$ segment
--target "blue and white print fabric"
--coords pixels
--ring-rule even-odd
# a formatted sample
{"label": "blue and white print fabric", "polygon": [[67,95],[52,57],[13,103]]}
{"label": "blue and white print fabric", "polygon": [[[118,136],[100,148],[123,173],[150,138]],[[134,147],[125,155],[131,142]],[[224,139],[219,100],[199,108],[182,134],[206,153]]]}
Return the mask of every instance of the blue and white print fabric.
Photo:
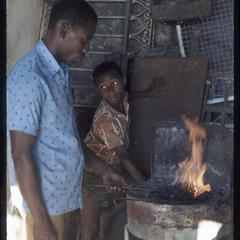
{"label": "blue and white print fabric", "polygon": [[[8,146],[10,150],[9,131],[12,130],[20,131],[35,136],[36,142],[32,151],[34,159],[40,178],[40,183],[44,201],[50,215],[58,215],[82,207],[82,174],[84,163],[84,159],[76,126],[71,89],[70,83],[68,79],[68,68],[64,63],[59,65],[42,40],[40,40],[34,49],[17,62],[9,74],[7,80],[7,114]],[[16,182],[13,163],[10,152],[8,152],[9,159],[8,164],[12,201],[15,206],[24,211],[29,211],[28,207],[21,195]]]}

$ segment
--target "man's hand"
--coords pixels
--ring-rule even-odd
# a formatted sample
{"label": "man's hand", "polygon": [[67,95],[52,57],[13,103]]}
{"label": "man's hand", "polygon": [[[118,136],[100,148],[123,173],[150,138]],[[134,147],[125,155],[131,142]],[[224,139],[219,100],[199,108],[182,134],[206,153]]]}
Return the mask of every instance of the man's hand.
{"label": "man's hand", "polygon": [[57,235],[51,222],[49,220],[47,223],[37,222],[33,224],[33,235],[35,240],[57,240]]}

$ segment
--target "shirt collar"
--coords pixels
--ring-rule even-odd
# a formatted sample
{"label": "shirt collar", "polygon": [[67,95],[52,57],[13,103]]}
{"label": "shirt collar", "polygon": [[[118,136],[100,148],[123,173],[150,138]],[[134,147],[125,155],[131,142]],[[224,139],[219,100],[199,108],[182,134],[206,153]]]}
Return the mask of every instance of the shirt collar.
{"label": "shirt collar", "polygon": [[52,76],[55,75],[61,68],[64,72],[66,76],[68,72],[68,67],[66,64],[62,63],[61,62],[59,66],[59,64],[54,57],[45,44],[41,39],[38,43],[37,42],[36,48],[41,58],[45,64],[47,69]]}
{"label": "shirt collar", "polygon": [[128,99],[128,95],[126,91],[123,98],[123,104],[126,115],[116,110],[112,107],[109,104],[104,98],[103,101],[103,102],[106,108],[111,112],[116,115],[123,115],[128,118],[128,112],[129,108]]}

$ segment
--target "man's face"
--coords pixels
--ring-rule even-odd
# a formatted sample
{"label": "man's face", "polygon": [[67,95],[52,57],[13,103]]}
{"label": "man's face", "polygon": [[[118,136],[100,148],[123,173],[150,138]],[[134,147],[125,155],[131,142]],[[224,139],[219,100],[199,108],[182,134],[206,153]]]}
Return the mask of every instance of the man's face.
{"label": "man's face", "polygon": [[110,71],[104,74],[99,76],[100,80],[99,78],[98,84],[97,86],[98,90],[104,99],[112,106],[119,104],[122,101],[124,93],[124,89],[122,76],[117,72],[113,70],[114,71]]}
{"label": "man's face", "polygon": [[70,26],[70,28],[65,34],[61,41],[61,48],[59,51],[60,59],[66,64],[70,66],[71,65],[80,60],[81,58],[88,49],[89,42],[92,37],[93,33],[93,31],[87,30],[83,28],[77,27],[79,28],[71,28]]}

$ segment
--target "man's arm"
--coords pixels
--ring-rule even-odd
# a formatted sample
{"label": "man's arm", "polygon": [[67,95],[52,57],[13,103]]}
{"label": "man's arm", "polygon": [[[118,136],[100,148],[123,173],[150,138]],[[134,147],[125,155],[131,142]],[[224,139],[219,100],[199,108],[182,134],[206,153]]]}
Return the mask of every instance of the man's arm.
{"label": "man's arm", "polygon": [[124,146],[120,146],[115,149],[118,157],[120,160],[123,166],[128,172],[129,174],[135,182],[139,184],[140,184],[147,180],[146,179],[143,175],[130,160],[129,155],[125,147]]}
{"label": "man's arm", "polygon": [[27,203],[32,215],[34,223],[34,227],[33,232],[35,240],[56,240],[56,234],[50,219],[43,201],[42,196],[40,189],[39,177],[34,162],[32,154],[32,149],[35,143],[35,137],[29,134],[24,133],[19,131],[10,131],[11,147],[12,158],[13,158],[16,177],[19,188],[24,199]]}

